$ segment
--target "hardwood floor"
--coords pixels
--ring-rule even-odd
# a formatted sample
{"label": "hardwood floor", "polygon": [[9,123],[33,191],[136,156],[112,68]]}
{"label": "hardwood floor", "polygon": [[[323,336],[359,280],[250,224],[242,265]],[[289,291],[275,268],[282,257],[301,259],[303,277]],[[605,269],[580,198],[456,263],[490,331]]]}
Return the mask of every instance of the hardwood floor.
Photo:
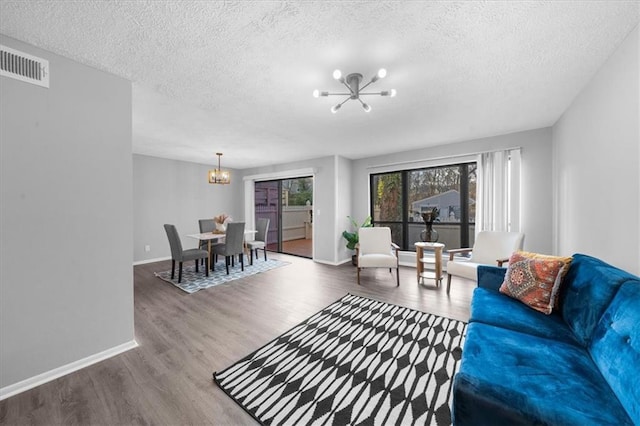
{"label": "hardwood floor", "polygon": [[396,288],[394,276],[384,269],[362,271],[360,287],[356,283],[356,269],[349,264],[336,267],[321,264],[298,257],[269,253],[269,257],[289,261],[289,265],[194,293],[190,295],[155,277],[152,272],[170,269],[170,261],[134,267],[135,331],[139,347],[0,402],[0,423],[8,425],[164,424],[168,425],[187,424],[253,424],[257,423],[217,387],[212,380],[212,372],[225,368],[348,293],[359,295],[461,320],[468,320],[470,296],[475,283],[454,278],[450,296],[445,293],[446,283],[438,288],[432,283],[416,284],[415,269],[401,267],[401,285]]}

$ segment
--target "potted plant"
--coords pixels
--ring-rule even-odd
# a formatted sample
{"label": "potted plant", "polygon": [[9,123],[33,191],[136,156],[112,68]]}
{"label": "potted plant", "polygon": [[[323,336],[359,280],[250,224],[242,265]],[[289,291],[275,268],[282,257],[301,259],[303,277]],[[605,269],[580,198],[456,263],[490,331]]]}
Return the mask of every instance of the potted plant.
{"label": "potted plant", "polygon": [[[360,226],[351,216],[347,216],[351,223],[354,229],[353,233],[346,230],[342,233],[343,238],[347,241],[346,247],[351,250],[355,250],[356,246],[359,241],[358,233],[358,229],[362,227],[373,227],[371,216],[368,216]],[[357,261],[355,253],[352,257],[352,264],[357,267]]]}

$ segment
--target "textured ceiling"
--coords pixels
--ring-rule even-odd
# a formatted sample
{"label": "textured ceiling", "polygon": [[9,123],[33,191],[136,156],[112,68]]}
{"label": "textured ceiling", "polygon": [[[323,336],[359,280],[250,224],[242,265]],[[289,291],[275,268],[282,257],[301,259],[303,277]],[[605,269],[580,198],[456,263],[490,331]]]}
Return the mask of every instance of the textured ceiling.
{"label": "textured ceiling", "polygon": [[[293,1],[1,1],[0,6],[0,32],[133,81],[133,151],[138,153],[210,164],[217,162],[214,152],[223,151],[223,167],[244,168],[337,154],[353,159],[552,125],[584,86],[640,19],[639,1],[398,2]],[[333,69],[364,74],[367,80],[381,67],[388,69],[388,77],[375,83],[372,89],[397,89],[398,97],[368,97],[372,112],[366,113],[355,101],[348,101],[336,115],[329,112],[337,97],[315,99],[311,96],[313,89],[340,90],[340,86],[331,76]]]}

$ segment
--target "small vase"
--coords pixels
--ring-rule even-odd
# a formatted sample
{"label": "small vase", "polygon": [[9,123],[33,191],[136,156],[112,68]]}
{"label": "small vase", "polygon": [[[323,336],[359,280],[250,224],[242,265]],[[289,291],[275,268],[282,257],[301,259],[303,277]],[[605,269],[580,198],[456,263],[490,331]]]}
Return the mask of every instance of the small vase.
{"label": "small vase", "polygon": [[425,230],[421,231],[420,237],[423,242],[437,242],[439,237],[438,232],[432,228],[433,224],[433,222],[425,222],[426,228]]}
{"label": "small vase", "polygon": [[222,223],[215,223],[216,229],[217,231],[222,232],[226,232],[226,228],[227,228],[226,224]]}

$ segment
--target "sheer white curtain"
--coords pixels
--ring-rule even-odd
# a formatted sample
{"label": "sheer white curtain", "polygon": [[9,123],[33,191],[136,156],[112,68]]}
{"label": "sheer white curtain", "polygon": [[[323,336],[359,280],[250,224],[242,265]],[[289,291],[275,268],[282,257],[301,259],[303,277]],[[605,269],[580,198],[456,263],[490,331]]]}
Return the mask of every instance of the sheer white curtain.
{"label": "sheer white curtain", "polygon": [[481,231],[520,231],[520,149],[511,149],[511,150],[482,153],[478,155],[476,214],[476,234]]}

